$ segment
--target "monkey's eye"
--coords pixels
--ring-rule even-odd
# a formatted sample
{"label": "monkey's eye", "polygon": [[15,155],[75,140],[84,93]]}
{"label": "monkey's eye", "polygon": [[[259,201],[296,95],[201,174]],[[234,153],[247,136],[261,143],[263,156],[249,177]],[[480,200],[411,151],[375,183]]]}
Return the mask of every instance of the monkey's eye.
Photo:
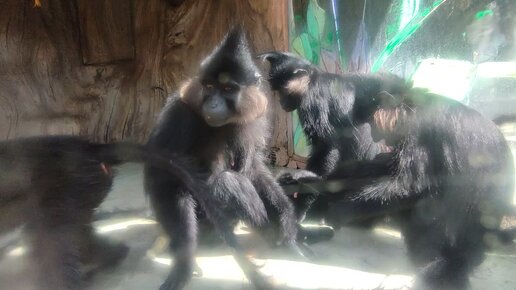
{"label": "monkey's eye", "polygon": [[210,83],[208,83],[203,86],[208,90],[213,90],[214,89],[214,85]]}

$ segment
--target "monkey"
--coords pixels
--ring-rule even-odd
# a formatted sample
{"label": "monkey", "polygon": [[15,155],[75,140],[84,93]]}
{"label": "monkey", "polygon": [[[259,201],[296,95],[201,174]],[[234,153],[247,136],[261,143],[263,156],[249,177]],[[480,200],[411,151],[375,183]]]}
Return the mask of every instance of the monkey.
{"label": "monkey", "polygon": [[129,142],[106,144],[97,144],[75,136],[37,136],[0,142],[0,234],[4,233],[24,224],[31,247],[31,256],[40,289],[80,289],[83,285],[80,265],[91,264],[102,266],[114,265],[128,254],[128,247],[121,243],[112,242],[95,234],[92,225],[93,213],[111,190],[114,177],[113,167],[128,162],[147,162],[166,171],[177,178],[197,196],[201,190],[195,181],[194,172],[189,169],[186,161],[177,156],[148,151],[144,146]]}
{"label": "monkey", "polygon": [[[353,74],[333,75],[321,72],[305,61],[290,54],[274,52],[264,56],[271,64],[270,82],[279,91],[284,103],[295,102],[293,107],[303,112],[308,104],[319,107],[319,111],[332,107],[330,103],[338,96],[347,100],[346,116],[353,126],[370,125],[369,137],[374,142],[383,141],[390,149],[390,153],[377,155],[370,160],[358,160],[358,166],[370,166],[365,175],[358,171],[350,174],[338,168],[339,161],[326,178],[330,180],[341,179],[343,174],[372,177],[352,193],[342,195],[328,204],[327,217],[333,218],[337,224],[355,215],[390,213],[399,223],[412,262],[421,269],[416,278],[415,289],[469,289],[469,273],[484,260],[486,249],[492,246],[499,233],[500,219],[508,212],[514,184],[514,164],[508,144],[496,124],[479,113],[457,101],[412,87],[411,83],[391,74]],[[307,112],[299,113],[306,129],[322,123]],[[327,90],[327,94],[315,96],[314,89]],[[330,109],[327,116],[332,121]],[[319,97],[315,103],[313,97]]]}
{"label": "monkey", "polygon": [[[311,147],[306,164],[306,170],[295,171],[289,170],[280,171],[277,178],[281,185],[292,184],[302,180],[308,181],[329,175],[336,168],[338,164],[356,160],[370,160],[380,153],[386,153],[390,149],[381,142],[374,142],[371,137],[369,124],[351,124],[350,113],[353,103],[353,84],[341,80],[340,75],[324,73],[308,62],[290,53],[283,53],[271,52],[258,55],[258,59],[267,60],[271,63],[269,83],[273,90],[279,92],[279,99],[281,107],[288,112],[297,110],[303,130]],[[320,199],[317,193],[309,194],[305,193],[293,199],[298,221],[302,222],[305,218],[319,222],[327,207],[325,199]],[[363,221],[363,225],[369,225],[370,221]]]}
{"label": "monkey", "polygon": [[[302,254],[309,254],[308,249],[296,240],[298,228],[291,203],[273,177],[265,162],[265,151],[270,132],[267,113],[268,103],[267,90],[263,83],[260,72],[255,64],[242,27],[237,26],[228,33],[217,47],[202,61],[197,75],[184,83],[180,88],[167,102],[148,141],[148,147],[188,156],[205,176],[209,194],[226,201],[223,206],[226,217],[209,218],[219,230],[227,244],[235,250],[235,257],[249,280],[257,288],[265,290],[273,286],[257,271],[234,236],[233,227],[235,220],[242,220],[265,234],[272,227],[275,241]],[[148,164],[145,168],[145,187],[157,216],[165,231],[171,237],[170,250],[174,257],[174,264],[168,277],[161,286],[161,290],[183,289],[190,279],[194,263],[193,255],[197,245],[198,226],[205,223],[199,211],[198,201],[185,188],[162,169]],[[260,214],[265,211],[265,222]]]}

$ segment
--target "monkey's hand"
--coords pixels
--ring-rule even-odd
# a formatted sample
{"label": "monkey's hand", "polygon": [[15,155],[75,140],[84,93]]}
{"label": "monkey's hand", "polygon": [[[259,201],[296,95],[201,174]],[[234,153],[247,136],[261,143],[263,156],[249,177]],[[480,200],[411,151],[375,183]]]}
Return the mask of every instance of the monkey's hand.
{"label": "monkey's hand", "polygon": [[281,172],[279,176],[277,177],[277,181],[281,186],[297,184],[309,182],[322,180],[322,177],[310,171],[306,170],[288,170],[290,171],[285,171]]}

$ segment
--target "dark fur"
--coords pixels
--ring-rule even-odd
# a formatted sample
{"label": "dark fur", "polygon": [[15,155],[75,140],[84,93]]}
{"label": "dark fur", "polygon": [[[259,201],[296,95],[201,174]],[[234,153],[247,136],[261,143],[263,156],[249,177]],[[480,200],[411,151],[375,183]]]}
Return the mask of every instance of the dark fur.
{"label": "dark fur", "polygon": [[44,136],[0,142],[0,234],[26,223],[26,228],[31,240],[33,262],[38,278],[38,286],[42,289],[81,289],[81,278],[80,269],[81,263],[92,263],[104,266],[116,263],[127,254],[128,248],[124,245],[111,242],[96,235],[91,225],[93,212],[100,204],[111,189],[114,176],[111,167],[127,162],[140,162],[147,161],[181,179],[189,187],[195,190],[192,177],[182,166],[158,154],[147,152],[143,147],[131,143],[97,144],[73,136]]}
{"label": "dark fur", "polygon": [[[383,161],[376,164],[382,173],[388,168],[387,177],[374,176],[351,197],[341,203],[330,203],[328,215],[343,221],[353,215],[393,213],[400,224],[411,260],[422,269],[415,287],[426,289],[464,289],[469,287],[468,275],[484,258],[485,249],[494,241],[489,237],[496,237],[502,216],[509,211],[512,191],[514,187],[514,167],[511,153],[505,140],[495,124],[477,112],[456,101],[415,89],[400,79],[392,75],[362,76],[331,76],[314,71],[312,77],[314,87],[323,75],[325,79],[337,78],[339,83],[344,83],[354,101],[349,116],[355,125],[369,124],[372,128],[372,136],[386,141],[392,148],[392,154],[382,155]],[[341,178],[335,170],[328,179]],[[370,161],[364,161],[360,165],[376,166]],[[375,113],[379,110],[386,110],[381,116]],[[313,118],[301,120],[310,124]]]}
{"label": "dark fur", "polygon": [[[351,112],[354,102],[354,96],[362,90],[361,78],[357,75],[342,76],[323,72],[311,65],[308,61],[296,57],[288,53],[269,53],[261,55],[271,63],[270,80],[271,88],[280,92],[280,102],[283,108],[287,111],[297,110],[305,134],[312,148],[307,161],[307,172],[300,172],[296,178],[303,177],[310,177],[312,171],[320,176],[325,176],[332,172],[339,163],[355,160],[370,160],[377,154],[389,150],[383,143],[377,143],[372,140],[369,123],[353,125],[351,121]],[[308,218],[318,216],[325,211],[326,206],[324,201],[320,200],[312,207],[313,202],[318,199],[318,195],[306,196],[295,200],[298,218],[302,220],[309,209]],[[289,82],[300,78],[307,78],[309,82],[305,89],[290,91]],[[292,179],[289,173],[285,173],[282,179]]]}
{"label": "dark fur", "polygon": [[[226,213],[216,217],[201,204],[200,212],[196,206],[198,201],[192,197],[191,193],[167,172],[152,166],[147,166],[145,172],[146,187],[159,220],[172,240],[170,247],[175,259],[171,272],[161,289],[182,289],[189,281],[194,264],[194,254],[197,242],[198,218],[201,225],[206,222],[200,218],[203,210],[219,230],[228,244],[236,250],[236,258],[247,276],[257,288],[270,287],[254,268],[237,242],[233,233],[234,220],[241,219],[251,225],[264,226],[266,219],[279,226],[279,240],[290,246],[296,246],[295,240],[297,229],[293,208],[265,164],[264,152],[270,131],[267,118],[264,113],[267,104],[257,68],[253,62],[244,34],[239,28],[229,33],[219,46],[203,61],[198,76],[185,83],[177,94],[169,99],[147,144],[152,148],[188,155],[195,162],[200,171],[206,173],[206,182],[209,190],[208,194],[219,200],[220,207]],[[227,83],[232,87],[226,90]]]}

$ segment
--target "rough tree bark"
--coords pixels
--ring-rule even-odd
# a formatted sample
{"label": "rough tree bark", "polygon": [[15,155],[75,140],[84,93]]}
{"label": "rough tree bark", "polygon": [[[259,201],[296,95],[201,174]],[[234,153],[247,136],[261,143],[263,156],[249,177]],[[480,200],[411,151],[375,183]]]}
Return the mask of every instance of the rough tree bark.
{"label": "rough tree bark", "polygon": [[[104,142],[126,139],[145,141],[168,94],[177,88],[180,81],[194,73],[202,57],[208,53],[233,24],[243,23],[257,52],[274,49],[288,49],[287,0],[220,0],[214,1],[194,0],[182,1],[146,0],[41,0],[41,7],[34,7],[33,0],[0,0],[0,140],[32,135],[49,134],[70,134],[86,136],[93,140]],[[275,128],[272,146],[287,148],[287,115],[278,109],[278,104],[274,103]]]}

